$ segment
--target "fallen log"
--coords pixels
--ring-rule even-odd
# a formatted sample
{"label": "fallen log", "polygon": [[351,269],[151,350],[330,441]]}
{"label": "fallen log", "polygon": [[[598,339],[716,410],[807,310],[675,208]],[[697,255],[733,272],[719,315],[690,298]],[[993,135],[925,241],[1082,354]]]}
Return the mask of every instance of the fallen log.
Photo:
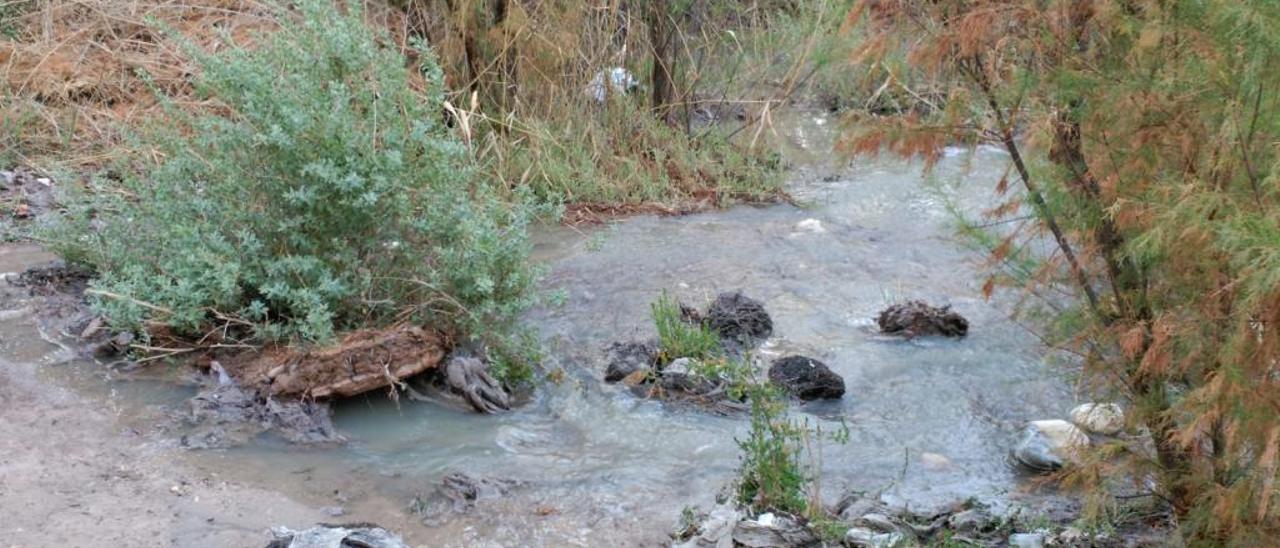
{"label": "fallen log", "polygon": [[276,346],[257,353],[246,353],[222,363],[227,371],[241,386],[254,388],[269,396],[321,399],[347,397],[382,388],[439,366],[445,355],[445,346],[441,335],[413,326],[358,330],[343,336],[336,345],[318,348],[308,348]]}

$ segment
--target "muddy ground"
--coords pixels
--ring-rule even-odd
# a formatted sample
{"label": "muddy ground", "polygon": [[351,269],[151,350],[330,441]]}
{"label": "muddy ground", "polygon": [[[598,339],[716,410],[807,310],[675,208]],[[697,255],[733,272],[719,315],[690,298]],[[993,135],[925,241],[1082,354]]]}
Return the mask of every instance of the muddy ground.
{"label": "muddy ground", "polygon": [[276,493],[234,483],[175,464],[177,449],[163,448],[140,433],[121,429],[110,413],[70,390],[41,381],[34,365],[4,362],[0,370],[0,545],[8,547],[76,546],[187,547],[265,546],[269,527],[276,525],[305,526],[328,518],[320,511]]}
{"label": "muddy ground", "polygon": [[[0,279],[0,342],[5,358],[0,359],[0,546],[16,548],[55,546],[64,547],[126,546],[131,547],[196,547],[263,546],[270,540],[269,527],[281,525],[302,529],[316,523],[373,517],[352,515],[336,518],[318,503],[306,504],[274,491],[232,481],[185,464],[185,452],[163,436],[131,428],[118,415],[119,411],[50,377],[51,371],[72,366],[64,361],[75,354],[44,339],[36,316],[56,313],[45,298]],[[0,247],[0,271],[12,272],[52,257],[33,247],[11,244]]]}

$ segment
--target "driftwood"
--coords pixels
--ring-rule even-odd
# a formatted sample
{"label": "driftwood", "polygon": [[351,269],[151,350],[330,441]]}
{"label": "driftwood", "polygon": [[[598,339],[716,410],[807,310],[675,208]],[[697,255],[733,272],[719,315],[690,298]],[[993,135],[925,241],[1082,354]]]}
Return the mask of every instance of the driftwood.
{"label": "driftwood", "polygon": [[445,354],[443,341],[438,334],[413,326],[383,329],[367,329],[349,333],[333,346],[312,349],[276,347],[257,354],[246,354],[224,363],[228,371],[242,386],[255,388],[270,396],[317,398],[348,397],[389,386],[402,380],[439,366]]}

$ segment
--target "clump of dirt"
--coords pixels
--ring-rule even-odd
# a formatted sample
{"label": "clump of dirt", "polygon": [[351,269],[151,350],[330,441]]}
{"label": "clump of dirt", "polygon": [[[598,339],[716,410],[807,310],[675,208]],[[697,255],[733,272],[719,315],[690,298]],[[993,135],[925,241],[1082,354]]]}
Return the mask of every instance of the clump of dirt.
{"label": "clump of dirt", "polygon": [[742,342],[757,341],[767,339],[772,333],[773,328],[772,321],[762,303],[739,292],[720,293],[703,316],[704,323],[719,334],[722,338]]}
{"label": "clump of dirt", "polygon": [[31,268],[11,278],[10,283],[16,286],[27,288],[32,296],[51,296],[59,294],[83,295],[94,275],[90,269],[79,265],[69,264],[62,261],[56,261],[46,265]]}
{"label": "clump of dirt", "polygon": [[51,178],[43,176],[28,168],[20,167],[10,170],[0,170],[0,210],[4,219],[20,222],[31,220],[57,206],[54,197],[54,184]]}
{"label": "clump of dirt", "polygon": [[961,315],[950,310],[950,306],[935,307],[920,301],[911,301],[892,305],[879,313],[877,322],[882,333],[909,337],[936,335],[951,337],[966,337],[969,325],[967,320]]}
{"label": "clump of dirt", "polygon": [[192,449],[226,448],[241,445],[263,432],[272,431],[291,443],[305,445],[327,445],[344,443],[345,439],[332,425],[330,407],[324,403],[301,399],[279,400],[260,396],[233,384],[229,381],[202,391],[191,399],[192,412],[188,420],[193,430],[181,438],[181,446]]}
{"label": "clump of dirt", "polygon": [[321,348],[273,347],[259,353],[245,353],[223,362],[228,373],[242,385],[273,397],[287,397],[317,399],[354,396],[369,391],[394,385],[405,379],[438,367],[445,355],[445,343],[442,335],[414,326],[401,326],[384,329],[363,329],[346,334],[337,344]]}

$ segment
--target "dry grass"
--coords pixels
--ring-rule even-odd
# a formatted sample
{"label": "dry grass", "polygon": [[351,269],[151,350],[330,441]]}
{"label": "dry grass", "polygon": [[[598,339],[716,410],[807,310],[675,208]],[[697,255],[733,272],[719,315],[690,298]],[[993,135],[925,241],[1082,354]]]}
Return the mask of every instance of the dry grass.
{"label": "dry grass", "polygon": [[215,47],[223,34],[237,41],[248,42],[256,32],[274,25],[269,6],[251,0],[205,0],[198,4],[155,0],[42,0],[16,17],[14,39],[0,43],[0,80],[7,90],[0,102],[0,117],[4,122],[3,142],[16,161],[29,164],[56,158],[59,163],[77,166],[102,163],[109,148],[121,141],[120,128],[135,124],[154,113],[158,106],[153,87],[173,97],[176,104],[199,102],[190,85],[191,68],[177,44],[161,35],[166,26],[204,47]]}
{"label": "dry grass", "polygon": [[[459,126],[488,179],[509,190],[530,190],[543,201],[567,203],[575,216],[644,211],[679,213],[741,201],[776,199],[779,182],[764,143],[758,142],[770,108],[777,108],[799,77],[798,70],[781,70],[789,81],[760,86],[742,85],[742,80],[779,74],[779,70],[745,62],[728,75],[736,81],[721,82],[723,57],[734,56],[742,32],[769,24],[767,15],[790,2],[754,2],[746,11],[719,1],[704,2],[703,13],[673,22],[682,30],[675,38],[676,91],[672,108],[679,121],[670,127],[652,121],[647,90],[602,110],[583,90],[599,70],[625,66],[646,84],[654,63],[651,37],[642,14],[632,13],[625,1],[511,0],[500,24],[476,15],[494,0],[362,0],[370,25],[387,30],[396,46],[412,56],[408,36],[424,36],[440,58],[453,103],[472,118]],[[17,13],[2,25],[14,36],[0,43],[0,122],[0,164],[19,164],[86,172],[104,165],[127,145],[125,131],[161,114],[157,90],[179,109],[194,110],[210,106],[190,86],[194,69],[169,31],[204,49],[217,49],[224,36],[242,45],[275,25],[276,8],[271,0],[0,0],[6,7],[0,13]],[[735,113],[725,128],[697,127],[693,120],[724,111]],[[804,50],[777,57],[786,67],[801,66]],[[730,90],[752,89],[752,97],[728,95]]]}

